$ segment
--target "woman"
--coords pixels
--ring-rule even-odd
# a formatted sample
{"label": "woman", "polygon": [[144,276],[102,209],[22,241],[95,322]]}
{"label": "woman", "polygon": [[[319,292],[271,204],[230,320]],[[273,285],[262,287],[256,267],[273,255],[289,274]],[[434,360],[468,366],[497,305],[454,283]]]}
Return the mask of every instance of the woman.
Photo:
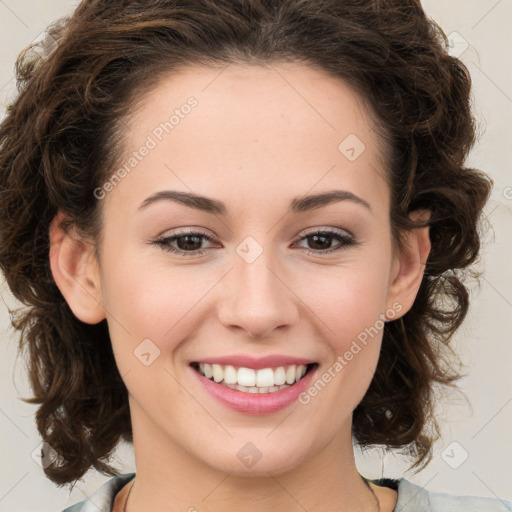
{"label": "woman", "polygon": [[[66,511],[285,510],[352,511],[511,510],[510,502],[487,498],[452,496],[429,492],[403,479],[369,481],[357,472],[352,443],[402,448],[417,469],[428,463],[438,431],[433,414],[433,384],[452,384],[458,376],[443,365],[449,340],[466,316],[469,295],[457,271],[470,265],[479,254],[478,224],[492,181],[481,172],[463,165],[475,137],[469,102],[470,79],[464,64],[448,55],[441,31],[426,17],[418,1],[199,0],[190,2],[83,1],[72,15],[49,31],[55,44],[43,59],[19,58],[19,79],[23,87],[0,128],[1,266],[14,296],[32,306],[12,319],[29,351],[38,429],[55,456],[44,466],[47,477],[59,485],[74,482],[92,467],[113,477],[90,497]],[[137,472],[118,476],[108,458],[121,438],[133,443]]]}

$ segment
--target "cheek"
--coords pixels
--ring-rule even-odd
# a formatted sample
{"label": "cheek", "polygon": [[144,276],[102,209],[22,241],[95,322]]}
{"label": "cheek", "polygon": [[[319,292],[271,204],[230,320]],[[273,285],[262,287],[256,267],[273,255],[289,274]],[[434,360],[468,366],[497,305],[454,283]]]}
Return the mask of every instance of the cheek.
{"label": "cheek", "polygon": [[331,373],[342,374],[345,385],[352,383],[347,388],[353,392],[352,385],[359,389],[365,389],[371,379],[378,359],[384,324],[383,317],[383,308],[384,302],[376,293],[375,286],[367,286],[360,280],[352,290],[345,290],[339,293],[336,301],[330,306],[330,317],[325,321],[330,327],[329,335],[332,363]]}
{"label": "cheek", "polygon": [[[304,287],[304,299],[319,318],[317,325],[321,328],[329,349],[328,359],[318,378],[329,387],[324,404],[343,403],[351,410],[359,403],[371,382],[379,357],[386,307],[389,273],[389,260],[382,258],[370,262],[362,258],[359,263],[346,266],[316,279],[308,293]],[[348,410],[341,406],[339,413],[341,417]],[[318,383],[317,389],[324,389],[322,383]]]}
{"label": "cheek", "polygon": [[[370,265],[363,261],[356,265],[348,265],[342,268],[332,269],[324,275],[318,275],[308,288],[304,287],[301,297],[305,297],[304,301],[309,305],[328,328],[329,336],[339,350],[343,350],[346,343],[355,338],[367,328],[373,327],[385,312],[388,287],[389,268],[383,259]],[[379,321],[378,326],[383,322]]]}
{"label": "cheek", "polygon": [[105,265],[107,277],[104,288],[104,296],[110,333],[118,363],[127,369],[133,360],[133,352],[145,340],[150,339],[162,353],[172,353],[180,342],[186,338],[198,323],[198,317],[205,307],[202,301],[219,278],[207,269],[201,272],[190,267],[177,267],[163,266],[161,262],[142,261],[136,258],[131,259],[126,257],[111,262],[109,266]]}
{"label": "cheek", "polygon": [[[317,283],[314,296],[309,296],[315,312],[318,311],[322,326],[323,337],[328,347],[328,354],[310,386],[302,395],[299,401],[307,407],[310,403],[316,419],[312,419],[312,428],[324,431],[327,437],[336,435],[340,425],[347,420],[364,396],[373,378],[379,357],[384,323],[386,288],[385,272],[375,268],[351,273],[337,279],[326,280],[321,288]],[[330,423],[327,428],[323,421],[326,416],[330,418]]]}

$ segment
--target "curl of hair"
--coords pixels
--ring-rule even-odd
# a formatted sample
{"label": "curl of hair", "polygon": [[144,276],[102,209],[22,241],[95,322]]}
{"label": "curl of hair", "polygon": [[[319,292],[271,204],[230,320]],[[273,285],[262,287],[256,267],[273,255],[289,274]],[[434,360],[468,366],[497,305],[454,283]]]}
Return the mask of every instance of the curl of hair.
{"label": "curl of hair", "polygon": [[[459,375],[448,364],[449,341],[468,311],[468,293],[459,271],[476,261],[480,246],[478,224],[493,183],[483,172],[463,166],[474,141],[474,122],[470,107],[471,78],[465,66],[447,53],[446,37],[438,26],[426,16],[418,0],[192,0],[185,2],[174,0],[89,0],[81,2],[73,14],[51,25],[47,42],[21,52],[16,63],[18,93],[0,127],[0,265],[12,294],[26,306],[11,313],[13,327],[20,331],[20,350],[25,346],[29,355],[29,375],[34,397],[24,401],[40,405],[35,418],[40,435],[60,454],[58,460],[44,469],[47,477],[60,486],[80,478],[91,467],[110,475],[118,471],[107,463],[120,438],[133,442],[127,392],[116,366],[105,320],[95,325],[84,324],[74,316],[55,283],[49,265],[49,225],[60,209],[68,215],[63,227],[97,243],[101,235],[101,208],[94,193],[122,160],[122,122],[158,81],[188,65],[270,64],[281,61],[293,61],[316,67],[354,87],[367,102],[385,144],[392,198],[390,217],[394,239],[400,244],[403,230],[429,224],[432,246],[419,292],[411,310],[399,319],[385,324],[381,353],[374,379],[353,415],[353,436],[362,447],[377,444],[401,448],[419,464],[427,464],[438,429],[433,413],[433,387],[436,383],[452,385]],[[423,207],[431,212],[430,221],[413,224],[408,215]],[[54,51],[47,51],[53,38]]]}

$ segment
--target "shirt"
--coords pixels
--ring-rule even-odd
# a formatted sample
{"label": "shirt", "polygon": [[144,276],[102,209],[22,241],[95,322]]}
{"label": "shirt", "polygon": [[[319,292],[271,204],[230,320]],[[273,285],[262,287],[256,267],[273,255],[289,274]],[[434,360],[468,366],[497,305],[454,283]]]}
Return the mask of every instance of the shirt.
{"label": "shirt", "polygon": [[[384,485],[395,488],[398,493],[397,501],[394,512],[512,512],[512,502],[495,498],[468,496],[461,496],[431,491],[410,482],[402,478],[397,480],[370,480],[377,485]],[[65,509],[60,512],[111,512],[116,495],[127,483],[135,477],[135,473],[128,473],[115,476],[106,482],[92,493],[88,498]]]}

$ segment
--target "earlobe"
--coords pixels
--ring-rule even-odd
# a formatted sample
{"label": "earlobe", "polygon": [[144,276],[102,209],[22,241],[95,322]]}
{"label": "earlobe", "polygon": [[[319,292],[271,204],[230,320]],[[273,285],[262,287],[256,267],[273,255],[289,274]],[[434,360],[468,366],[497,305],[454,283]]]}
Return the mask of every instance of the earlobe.
{"label": "earlobe", "polygon": [[49,258],[51,270],[56,283],[74,315],[83,322],[90,324],[96,324],[105,318],[105,314],[101,299],[101,292],[98,268],[92,245],[81,239],[72,232],[67,232],[59,226],[65,215],[62,211],[52,220],[49,231],[50,245]]}
{"label": "earlobe", "polygon": [[[396,302],[400,303],[402,307],[400,316],[403,316],[412,306],[416,297],[422,281],[428,256],[431,249],[431,244],[429,234],[429,226],[413,229],[404,234],[404,245],[401,251],[397,254],[393,263],[393,270],[391,276],[391,281],[388,293],[388,308],[392,304]],[[411,220],[428,220],[431,214],[426,210],[420,210],[410,214]]]}

